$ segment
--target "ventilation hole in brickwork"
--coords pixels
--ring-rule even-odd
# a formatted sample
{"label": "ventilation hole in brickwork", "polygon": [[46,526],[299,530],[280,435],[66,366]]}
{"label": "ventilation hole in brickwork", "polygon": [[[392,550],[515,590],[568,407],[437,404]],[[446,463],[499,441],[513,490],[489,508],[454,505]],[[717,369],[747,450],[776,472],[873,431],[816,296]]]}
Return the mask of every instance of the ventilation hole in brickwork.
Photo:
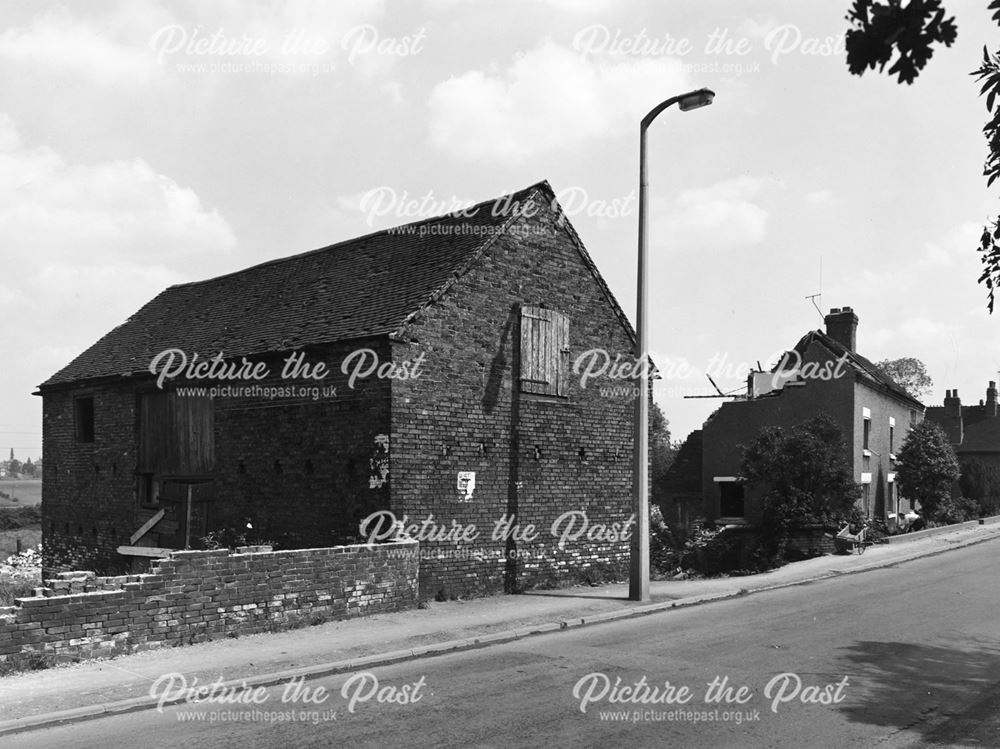
{"label": "ventilation hole in brickwork", "polygon": [[113,476],[117,476],[118,472],[117,464],[113,463],[112,468],[112,474]]}
{"label": "ventilation hole in brickwork", "polygon": [[64,526],[64,531],[65,535],[69,535],[70,533],[70,528],[69,523],[65,523]]}
{"label": "ventilation hole in brickwork", "polygon": [[101,468],[99,464],[94,464],[94,469],[95,475],[100,475],[101,472]]}
{"label": "ventilation hole in brickwork", "polygon": [[536,460],[540,460],[542,456],[541,448],[537,445],[535,445],[534,448],[534,459]]}
{"label": "ventilation hole in brickwork", "polygon": [[588,462],[587,458],[587,454],[585,448],[581,446],[578,451],[578,458],[580,462],[584,464]]}
{"label": "ventilation hole in brickwork", "polygon": [[486,445],[484,442],[480,442],[478,448],[480,455],[485,456],[487,455],[488,450]]}
{"label": "ventilation hole in brickwork", "polygon": [[442,456],[448,456],[450,451],[448,446],[446,445],[442,445]]}
{"label": "ventilation hole in brickwork", "polygon": [[312,475],[314,472],[314,467],[312,462],[310,459],[306,459],[304,467],[304,470],[307,475]]}
{"label": "ventilation hole in brickwork", "polygon": [[283,468],[282,464],[280,460],[275,460],[273,467],[275,473],[279,475],[283,473]]}
{"label": "ventilation hole in brickwork", "polygon": [[240,460],[237,466],[237,473],[243,475],[241,474],[246,474],[246,467],[244,462]]}

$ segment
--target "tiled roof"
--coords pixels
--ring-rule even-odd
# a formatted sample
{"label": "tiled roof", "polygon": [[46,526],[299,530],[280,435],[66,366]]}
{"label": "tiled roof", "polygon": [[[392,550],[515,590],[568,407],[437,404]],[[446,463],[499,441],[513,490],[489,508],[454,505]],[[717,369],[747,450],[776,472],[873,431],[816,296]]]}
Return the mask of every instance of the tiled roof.
{"label": "tiled roof", "polygon": [[923,409],[924,405],[918,400],[909,395],[903,388],[890,377],[879,370],[870,360],[848,349],[842,344],[822,331],[815,330],[808,333],[796,344],[795,349],[802,356],[811,342],[816,342],[828,349],[835,358],[840,358],[846,354],[848,362],[856,372],[888,390],[899,398]]}
{"label": "tiled roof", "polygon": [[[221,350],[227,357],[295,349],[303,346],[387,334],[399,329],[406,319],[431,301],[481,253],[520,214],[511,207],[524,206],[534,195],[556,200],[547,182],[541,182],[511,195],[487,201],[460,212],[378,232],[305,253],[276,260],[208,280],[169,287],[39,387],[146,371],[154,355],[170,347],[210,357]],[[591,262],[580,245],[586,262]]]}
{"label": "tiled roof", "polygon": [[1000,452],[1000,416],[979,421],[965,427],[963,441],[955,450],[960,454],[974,452]]}

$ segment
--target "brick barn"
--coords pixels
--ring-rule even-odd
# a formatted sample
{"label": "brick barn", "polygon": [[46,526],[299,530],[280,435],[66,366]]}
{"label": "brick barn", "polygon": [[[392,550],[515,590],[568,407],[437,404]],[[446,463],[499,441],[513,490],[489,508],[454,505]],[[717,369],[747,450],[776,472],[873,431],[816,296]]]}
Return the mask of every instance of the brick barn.
{"label": "brick barn", "polygon": [[383,231],[210,279],[169,287],[38,387],[43,401],[43,545],[46,573],[68,569],[124,570],[167,549],[200,548],[206,535],[228,529],[287,549],[360,541],[359,523],[377,513],[406,522],[421,539],[420,581],[423,595],[470,595],[617,575],[627,566],[631,471],[631,398],[603,396],[596,383],[573,375],[580,355],[632,358],[635,333],[545,182],[460,212]]}

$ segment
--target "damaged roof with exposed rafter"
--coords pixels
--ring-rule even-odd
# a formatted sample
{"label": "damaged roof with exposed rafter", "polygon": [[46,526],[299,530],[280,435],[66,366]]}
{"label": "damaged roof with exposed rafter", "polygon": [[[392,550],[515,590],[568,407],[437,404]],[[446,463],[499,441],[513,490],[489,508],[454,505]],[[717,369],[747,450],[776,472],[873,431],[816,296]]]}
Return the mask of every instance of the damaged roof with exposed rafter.
{"label": "damaged roof with exposed rafter", "polygon": [[856,374],[890,392],[900,399],[908,402],[922,409],[924,405],[910,394],[892,378],[883,372],[864,356],[850,350],[841,343],[822,331],[816,330],[809,332],[799,340],[794,349],[802,358],[811,343],[815,342],[824,347],[837,359],[846,355],[847,361]]}

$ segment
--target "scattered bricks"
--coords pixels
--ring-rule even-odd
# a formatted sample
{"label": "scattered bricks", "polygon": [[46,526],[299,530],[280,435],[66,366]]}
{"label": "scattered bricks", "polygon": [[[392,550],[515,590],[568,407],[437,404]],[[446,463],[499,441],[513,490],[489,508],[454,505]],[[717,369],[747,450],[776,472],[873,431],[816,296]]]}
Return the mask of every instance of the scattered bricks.
{"label": "scattered bricks", "polygon": [[84,580],[96,578],[96,572],[92,571],[70,571],[57,573],[56,578],[64,580]]}

